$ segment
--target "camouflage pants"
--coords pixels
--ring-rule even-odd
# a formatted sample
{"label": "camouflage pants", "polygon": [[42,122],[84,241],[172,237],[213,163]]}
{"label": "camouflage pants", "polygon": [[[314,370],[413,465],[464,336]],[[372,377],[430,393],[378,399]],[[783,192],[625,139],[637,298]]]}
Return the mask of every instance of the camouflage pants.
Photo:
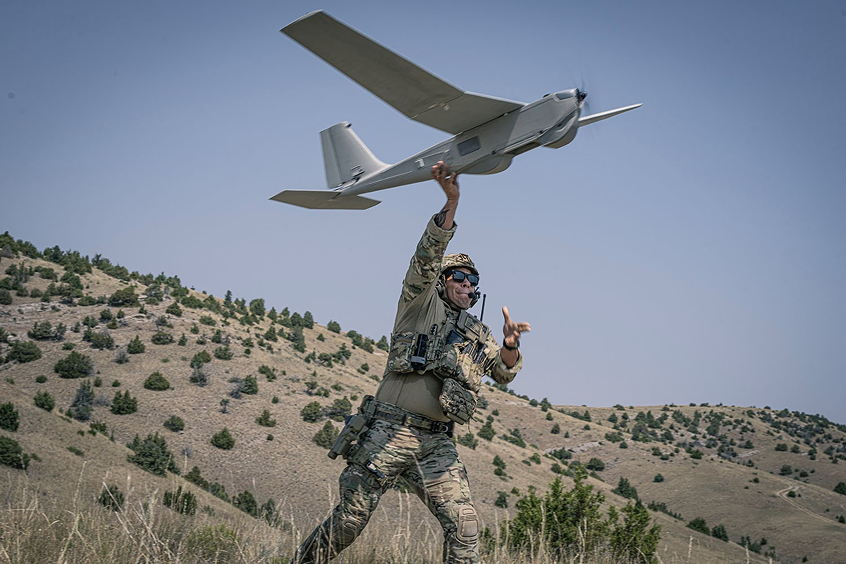
{"label": "camouflage pants", "polygon": [[354,541],[363,530],[383,494],[398,478],[415,492],[440,522],[444,532],[443,559],[446,564],[479,563],[478,545],[479,527],[477,515],[471,500],[466,470],[451,439],[444,433],[435,433],[382,420],[375,420],[362,439],[349,456],[348,465],[339,478],[341,500],[332,513],[300,546],[293,561],[299,564],[327,562]]}

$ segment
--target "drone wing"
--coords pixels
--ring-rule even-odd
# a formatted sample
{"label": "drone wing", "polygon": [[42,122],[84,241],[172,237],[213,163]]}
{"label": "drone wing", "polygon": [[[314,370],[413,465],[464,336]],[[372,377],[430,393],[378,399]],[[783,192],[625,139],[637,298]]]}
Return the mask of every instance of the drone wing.
{"label": "drone wing", "polygon": [[522,108],[523,103],[463,91],[435,76],[321,11],[317,11],[306,15],[280,30],[350,78],[410,118],[446,132],[457,134],[491,120],[505,113]]}

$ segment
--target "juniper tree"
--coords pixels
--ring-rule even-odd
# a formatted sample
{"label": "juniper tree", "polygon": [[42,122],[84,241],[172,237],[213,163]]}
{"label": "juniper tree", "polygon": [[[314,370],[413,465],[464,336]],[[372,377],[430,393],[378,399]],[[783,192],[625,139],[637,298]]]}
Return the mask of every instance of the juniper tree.
{"label": "juniper tree", "polygon": [[79,421],[86,421],[90,419],[94,397],[92,385],[89,380],[84,380],[77,390],[73,401],[71,405],[66,411],[67,415]]}

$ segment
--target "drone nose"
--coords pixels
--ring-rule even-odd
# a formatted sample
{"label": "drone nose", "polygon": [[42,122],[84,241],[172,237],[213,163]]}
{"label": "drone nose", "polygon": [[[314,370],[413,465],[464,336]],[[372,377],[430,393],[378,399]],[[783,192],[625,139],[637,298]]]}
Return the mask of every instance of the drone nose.
{"label": "drone nose", "polygon": [[587,96],[587,92],[577,89],[577,98],[580,103],[584,101]]}

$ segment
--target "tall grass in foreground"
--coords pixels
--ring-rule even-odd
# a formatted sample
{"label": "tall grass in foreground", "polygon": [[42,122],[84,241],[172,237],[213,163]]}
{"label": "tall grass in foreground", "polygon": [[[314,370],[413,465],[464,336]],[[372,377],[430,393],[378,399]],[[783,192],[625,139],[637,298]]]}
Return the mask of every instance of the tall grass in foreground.
{"label": "tall grass in foreground", "polygon": [[[297,529],[292,515],[289,523],[274,528],[237,510],[211,510],[207,507],[192,516],[182,515],[162,505],[162,492],[134,493],[130,487],[121,509],[113,510],[98,504],[93,494],[82,495],[78,486],[70,502],[61,503],[45,499],[24,479],[6,490],[0,508],[0,562],[13,564],[142,563],[255,563],[282,564],[288,562],[294,549],[308,532]],[[413,496],[402,494],[399,514],[393,515],[389,526],[369,527],[361,538],[335,561],[348,564],[388,563],[393,564],[441,563],[441,532],[419,523],[419,501]],[[616,562],[609,553],[599,550],[558,560],[541,545],[529,553],[516,553],[505,548],[501,542],[487,542],[483,562],[509,564],[550,564],[554,562],[609,564]],[[701,562],[689,551],[686,558],[656,559],[660,562]],[[503,529],[496,524],[495,531]]]}

